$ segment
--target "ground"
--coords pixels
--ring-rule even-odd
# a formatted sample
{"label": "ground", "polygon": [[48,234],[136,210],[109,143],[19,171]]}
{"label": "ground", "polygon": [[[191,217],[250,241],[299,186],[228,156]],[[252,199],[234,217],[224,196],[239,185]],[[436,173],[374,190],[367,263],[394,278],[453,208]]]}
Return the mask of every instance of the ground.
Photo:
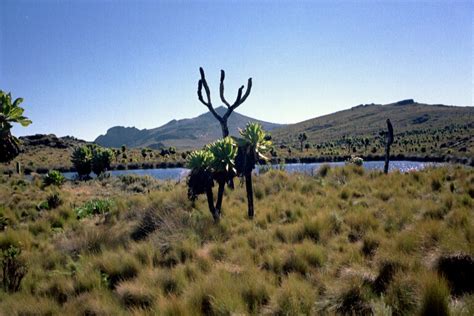
{"label": "ground", "polygon": [[[37,314],[142,315],[209,315],[254,314],[288,315],[303,314],[365,314],[390,315],[433,314],[431,308],[455,315],[473,315],[474,297],[471,286],[459,283],[439,266],[443,258],[474,258],[474,225],[473,221],[474,171],[468,167],[450,165],[408,173],[393,172],[387,175],[353,166],[338,168],[321,168],[315,176],[288,174],[282,171],[271,171],[254,178],[256,217],[250,221],[246,216],[246,189],[237,182],[235,190],[225,192],[223,214],[220,223],[214,225],[204,195],[194,203],[187,200],[186,182],[162,182],[149,177],[126,176],[105,178],[82,182],[67,182],[59,186],[44,186],[40,175],[29,179],[17,176],[0,178],[0,248],[4,250],[13,248],[23,251],[15,260],[27,270],[17,292],[0,291],[0,314],[13,315]],[[52,203],[54,194],[59,197],[60,203]]]}

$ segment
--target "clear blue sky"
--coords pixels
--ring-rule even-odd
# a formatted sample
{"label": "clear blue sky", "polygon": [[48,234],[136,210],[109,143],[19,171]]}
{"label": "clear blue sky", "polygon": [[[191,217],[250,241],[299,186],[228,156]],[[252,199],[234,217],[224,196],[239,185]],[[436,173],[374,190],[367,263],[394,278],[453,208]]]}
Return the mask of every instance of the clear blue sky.
{"label": "clear blue sky", "polygon": [[199,65],[204,67],[212,90],[214,103],[218,105],[219,69],[226,69],[226,91],[229,99],[234,99],[239,86],[253,76],[254,86],[249,99],[238,109],[240,113],[268,121],[291,123],[330,113],[363,103],[387,103],[410,97],[422,102],[472,106],[473,92],[473,1],[329,1],[231,1],[88,1],[0,0],[0,88],[25,99],[26,114],[35,122],[28,128],[14,128],[14,134],[52,133],[92,140],[112,126],[118,125],[154,128],[176,118],[193,117],[206,111],[205,107],[197,101],[196,91]]}

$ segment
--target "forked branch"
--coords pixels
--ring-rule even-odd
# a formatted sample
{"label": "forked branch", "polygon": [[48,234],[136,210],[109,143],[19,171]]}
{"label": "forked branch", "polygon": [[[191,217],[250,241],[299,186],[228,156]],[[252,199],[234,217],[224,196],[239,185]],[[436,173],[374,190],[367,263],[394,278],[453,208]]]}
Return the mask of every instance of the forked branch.
{"label": "forked branch", "polygon": [[[244,94],[243,91],[246,86],[241,86],[238,91],[236,99],[232,105],[226,100],[224,93],[225,88],[224,87],[225,74],[224,70],[221,70],[220,85],[219,90],[220,98],[227,108],[226,112],[222,117],[217,113],[214,108],[211,101],[210,90],[205,77],[204,70],[200,66],[200,74],[201,78],[198,82],[198,97],[199,101],[205,105],[217,120],[221,123],[223,132],[223,137],[228,136],[227,120],[233,111],[244,102],[245,102],[249,95],[251,91],[252,85],[252,78],[249,77],[247,87]],[[202,90],[204,89],[206,94],[207,100],[204,99]]]}

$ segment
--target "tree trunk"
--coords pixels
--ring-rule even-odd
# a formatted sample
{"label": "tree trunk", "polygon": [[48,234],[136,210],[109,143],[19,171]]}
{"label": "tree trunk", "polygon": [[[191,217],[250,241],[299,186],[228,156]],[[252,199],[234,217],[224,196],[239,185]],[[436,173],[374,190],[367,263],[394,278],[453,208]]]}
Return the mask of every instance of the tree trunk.
{"label": "tree trunk", "polygon": [[247,195],[248,207],[248,217],[251,219],[253,219],[254,215],[254,209],[253,194],[252,177],[252,173],[250,172],[248,173],[246,173],[245,178]]}
{"label": "tree trunk", "polygon": [[385,154],[385,158],[384,173],[386,174],[388,173],[389,165],[390,147],[392,144],[394,139],[393,132],[393,127],[389,119],[386,120],[387,126],[387,134],[386,139]]}
{"label": "tree trunk", "polygon": [[10,130],[5,130],[7,131],[0,131],[0,163],[7,163],[14,159],[15,158],[20,154],[20,149],[18,145],[17,141],[13,135],[11,135]]}
{"label": "tree trunk", "polygon": [[384,173],[387,174],[389,169],[389,163],[390,149],[390,145],[387,143],[385,147],[385,160],[384,169]]}
{"label": "tree trunk", "polygon": [[220,218],[219,215],[214,206],[213,196],[212,187],[208,187],[206,190],[206,193],[208,204],[209,209],[212,215],[215,222],[218,222]]}
{"label": "tree trunk", "polygon": [[222,214],[222,208],[221,210],[225,185],[225,181],[219,181],[218,186],[218,193],[216,205],[216,211],[220,217]]}
{"label": "tree trunk", "polygon": [[221,120],[220,123],[222,131],[223,137],[224,138],[228,136],[229,136],[229,131],[227,123],[227,120]]}

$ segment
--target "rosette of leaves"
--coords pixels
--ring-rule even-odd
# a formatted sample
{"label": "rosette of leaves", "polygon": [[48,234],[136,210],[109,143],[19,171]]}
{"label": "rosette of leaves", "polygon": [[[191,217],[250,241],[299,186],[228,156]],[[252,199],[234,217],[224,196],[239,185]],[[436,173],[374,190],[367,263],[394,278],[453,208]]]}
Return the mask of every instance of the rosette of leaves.
{"label": "rosette of leaves", "polygon": [[50,170],[46,175],[43,180],[43,184],[46,186],[53,185],[57,186],[61,186],[64,183],[65,179],[65,178],[62,173],[56,170]]}
{"label": "rosette of leaves", "polygon": [[230,137],[226,137],[226,138],[218,140],[206,147],[212,153],[213,159],[211,165],[213,177],[218,184],[218,193],[216,205],[217,212],[222,213],[222,203],[224,190],[226,182],[231,181],[236,174],[235,163],[235,159],[237,152],[237,146],[234,140]]}
{"label": "rosette of leaves", "polygon": [[112,162],[114,155],[113,151],[111,149],[99,147],[98,146],[93,148],[92,152],[91,167],[92,171],[98,176],[110,169],[110,166]]}
{"label": "rosette of leaves", "polygon": [[14,123],[17,123],[24,127],[29,125],[33,122],[24,116],[23,115],[24,109],[19,106],[23,101],[23,98],[18,98],[12,102],[12,98],[10,93],[6,93],[0,89],[0,162],[6,163],[9,162],[19,155],[20,151],[20,144],[18,139],[12,135],[10,131]]}
{"label": "rosette of leaves", "polygon": [[190,153],[187,157],[187,167],[191,170],[187,180],[188,190],[188,197],[191,201],[195,201],[200,194],[206,194],[209,209],[215,221],[219,221],[219,214],[215,209],[212,189],[214,185],[212,174],[211,165],[214,159],[213,154],[207,150],[199,150]]}
{"label": "rosette of leaves", "polygon": [[73,152],[71,157],[71,161],[75,168],[80,178],[87,177],[89,176],[92,170],[92,164],[91,166],[92,158],[92,151],[90,146],[85,145],[80,147],[75,148]]}
{"label": "rosette of leaves", "polygon": [[249,122],[244,129],[239,131],[241,138],[237,139],[238,146],[238,150],[236,158],[236,167],[237,175],[245,178],[246,187],[248,204],[248,214],[249,218],[253,218],[254,214],[253,191],[252,178],[252,172],[255,168],[257,162],[262,159],[267,160],[268,158],[263,154],[271,149],[271,143],[261,125],[257,123],[251,123]]}

